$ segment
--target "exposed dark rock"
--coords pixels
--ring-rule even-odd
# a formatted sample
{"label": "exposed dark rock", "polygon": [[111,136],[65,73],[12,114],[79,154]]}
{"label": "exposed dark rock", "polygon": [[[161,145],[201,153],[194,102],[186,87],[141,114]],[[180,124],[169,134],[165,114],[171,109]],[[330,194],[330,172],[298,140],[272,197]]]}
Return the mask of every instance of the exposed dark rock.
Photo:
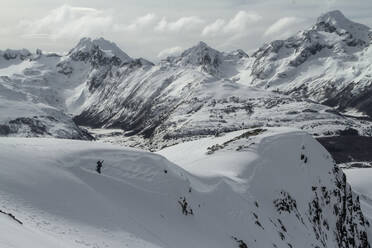
{"label": "exposed dark rock", "polygon": [[238,245],[239,248],[248,248],[247,244],[242,240],[237,238],[238,237],[232,236],[232,239],[236,241]]}
{"label": "exposed dark rock", "polygon": [[[331,154],[334,159],[335,159],[336,163],[343,163],[357,161],[372,161],[372,155],[370,151],[372,148],[372,137],[361,136],[351,135],[344,136],[340,136],[326,137],[316,138]],[[355,131],[351,131],[351,134],[355,134]],[[350,132],[345,132],[348,134]]]}
{"label": "exposed dark rock", "polygon": [[0,125],[0,136],[6,136],[10,134],[11,132],[11,130],[9,126],[7,125]]}

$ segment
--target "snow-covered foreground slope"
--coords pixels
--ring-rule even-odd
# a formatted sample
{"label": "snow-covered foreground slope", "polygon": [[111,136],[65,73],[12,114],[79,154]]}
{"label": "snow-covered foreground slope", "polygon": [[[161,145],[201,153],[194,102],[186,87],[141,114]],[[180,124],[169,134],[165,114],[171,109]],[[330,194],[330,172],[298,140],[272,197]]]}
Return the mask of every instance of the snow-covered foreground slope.
{"label": "snow-covered foreground slope", "polygon": [[[13,214],[22,221],[23,226],[0,214],[1,228],[9,228],[22,235],[22,239],[0,235],[0,244],[5,244],[9,247],[23,247],[21,241],[33,243],[33,239],[45,244],[36,247],[143,247],[225,247],[254,247],[350,247],[345,244],[368,248],[364,218],[359,208],[359,202],[346,182],[342,172],[335,167],[328,153],[310,136],[302,132],[282,129],[256,130],[235,131],[220,137],[203,139],[167,148],[159,153],[169,157],[173,163],[158,155],[112,145],[93,142],[49,139],[0,138],[0,206],[2,211]],[[96,173],[95,168],[97,160],[104,160],[102,174]],[[61,246],[53,246],[56,241]]]}
{"label": "snow-covered foreground slope", "polygon": [[33,247],[42,248],[54,248],[71,247],[68,241],[64,244],[61,243],[59,239],[56,238],[51,235],[46,234],[40,231],[35,228],[25,227],[21,225],[5,215],[0,215],[0,231],[1,235],[0,240],[0,246],[3,248],[35,248]]}

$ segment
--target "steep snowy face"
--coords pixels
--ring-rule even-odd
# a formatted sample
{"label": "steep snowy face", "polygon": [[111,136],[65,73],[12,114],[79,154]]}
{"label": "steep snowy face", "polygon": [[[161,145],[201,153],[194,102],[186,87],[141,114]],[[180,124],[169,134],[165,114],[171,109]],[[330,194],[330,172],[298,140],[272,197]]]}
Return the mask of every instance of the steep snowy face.
{"label": "steep snowy face", "polygon": [[372,48],[371,43],[371,32],[369,27],[350,21],[340,11],[332,11],[319,17],[316,23],[313,27],[285,40],[277,40],[265,45],[255,52],[246,72],[241,75],[240,82],[293,94],[309,97],[317,101],[321,101],[333,106],[337,106],[342,110],[353,107],[371,114],[367,97],[370,93],[372,69],[370,56]]}

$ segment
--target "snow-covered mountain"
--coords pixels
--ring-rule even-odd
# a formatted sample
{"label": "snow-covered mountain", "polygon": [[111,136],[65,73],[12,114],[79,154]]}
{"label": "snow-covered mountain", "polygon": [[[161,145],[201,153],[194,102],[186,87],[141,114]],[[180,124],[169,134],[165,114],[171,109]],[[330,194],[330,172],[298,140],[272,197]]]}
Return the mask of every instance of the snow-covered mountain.
{"label": "snow-covered mountain", "polygon": [[[171,159],[173,163],[156,154],[95,142],[48,139],[0,138],[0,205],[3,211],[0,215],[0,230],[17,232],[9,235],[0,235],[0,243],[6,247],[23,247],[27,243],[36,247],[119,247],[232,247],[368,247],[368,221],[361,212],[358,196],[352,192],[341,170],[334,166],[332,159],[325,149],[306,133],[285,129],[255,129],[233,132],[220,137],[213,137],[174,146],[159,152]],[[104,160],[102,174],[96,173],[95,168],[97,160]],[[9,217],[8,212],[16,217],[22,224]]]}
{"label": "snow-covered mountain", "polygon": [[56,65],[60,58],[57,54],[42,54],[38,49],[37,53],[33,54],[26,50],[7,50],[0,53],[0,135],[40,136],[51,136],[63,138],[89,139],[89,135],[75,125],[71,117],[64,111],[63,106],[64,98],[60,95],[60,91],[64,88],[56,72]]}
{"label": "snow-covered mountain", "polygon": [[[157,148],[204,135],[209,135],[259,126],[292,126],[308,131],[317,136],[334,135],[345,129],[355,129],[362,135],[371,135],[369,122],[343,116],[334,109],[317,103],[322,100],[332,105],[333,95],[350,88],[361,76],[368,75],[368,70],[363,70],[359,67],[350,67],[359,57],[365,59],[364,66],[369,66],[369,27],[349,21],[338,10],[321,16],[313,27],[285,41],[276,41],[262,47],[250,57],[242,51],[220,52],[201,42],[176,57],[169,57],[156,65],[144,59],[132,59],[115,44],[102,38],[96,39],[84,38],[65,55],[42,53],[39,49],[34,55],[27,51],[4,51],[1,62],[1,87],[8,89],[0,92],[6,101],[0,103],[13,115],[3,114],[1,133],[7,135],[47,136],[85,138],[84,133],[71,121],[72,116],[76,124],[98,128],[121,128],[129,135],[143,136],[147,147]],[[19,105],[19,94],[23,95],[22,105],[15,110],[10,106]],[[349,68],[357,68],[361,74],[350,73]],[[44,126],[46,131],[35,131],[35,126]],[[337,81],[337,91],[333,88]],[[357,83],[360,90],[362,83]],[[345,94],[354,99],[352,94]],[[351,108],[356,106],[346,103]],[[26,117],[26,121],[19,120]]]}
{"label": "snow-covered mountain", "polygon": [[82,38],[79,42],[68,54],[68,56],[75,60],[82,61],[88,61],[93,64],[98,65],[105,65],[110,64],[110,58],[112,61],[112,63],[120,65],[121,63],[133,60],[114,43],[106,40],[102,38],[95,39],[87,38]]}
{"label": "snow-covered mountain", "polygon": [[[7,50],[0,53],[0,104],[1,108],[0,123],[0,134],[14,136],[50,136],[62,138],[89,139],[90,135],[76,125],[72,119],[73,115],[79,112],[80,104],[86,103],[84,97],[92,92],[103,77],[114,68],[132,59],[118,48],[115,44],[102,39],[93,40],[85,37],[66,56],[53,53],[44,53],[38,49],[34,55],[26,50]],[[81,88],[83,88],[76,100],[74,93]]]}
{"label": "snow-covered mountain", "polygon": [[333,11],[320,16],[315,25],[308,29],[297,33],[296,35],[285,40],[277,40],[263,46],[252,55],[252,60],[247,71],[240,75],[240,82],[282,92],[309,97],[314,100],[336,107],[343,111],[347,111],[354,108],[369,115],[372,113],[369,102],[372,78],[371,56],[372,52],[372,33],[369,27],[350,21],[339,11]]}
{"label": "snow-covered mountain", "polygon": [[151,138],[150,143],[155,144],[155,148],[179,142],[179,140],[230,131],[259,126],[292,126],[303,129],[319,136],[334,134],[346,128],[354,128],[364,135],[370,135],[370,124],[342,116],[333,109],[316,103],[300,97],[293,97],[252,87],[237,80],[236,76],[246,71],[246,65],[252,61],[242,50],[229,53],[221,53],[201,42],[176,57],[170,57],[162,61],[157,65],[132,61],[124,64],[115,72],[106,74],[106,78],[102,79],[95,90],[90,96],[81,112],[74,120],[81,125],[97,127],[121,128],[127,131],[127,135],[140,134],[147,138]]}

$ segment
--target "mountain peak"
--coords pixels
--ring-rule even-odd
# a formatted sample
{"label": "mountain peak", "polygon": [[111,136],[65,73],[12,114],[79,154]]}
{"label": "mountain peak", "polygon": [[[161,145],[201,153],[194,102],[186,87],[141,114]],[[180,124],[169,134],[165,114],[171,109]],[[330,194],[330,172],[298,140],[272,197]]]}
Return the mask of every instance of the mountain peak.
{"label": "mountain peak", "polygon": [[201,41],[199,41],[199,43],[194,47],[209,47],[205,42]]}
{"label": "mountain peak", "polygon": [[101,50],[105,53],[107,57],[112,57],[116,56],[117,57],[123,62],[129,61],[132,59],[124,52],[113,42],[107,40],[101,37],[99,38],[94,39],[87,37],[83,37],[78,43],[69,53],[69,54],[80,53],[88,53],[98,47]]}
{"label": "mountain peak", "polygon": [[317,21],[317,25],[319,23],[327,23],[335,25],[344,23],[348,23],[351,22],[350,20],[346,18],[342,12],[338,10],[334,10],[325,13],[318,17]]}
{"label": "mountain peak", "polygon": [[200,66],[200,65],[205,66],[213,66],[215,69],[220,63],[222,54],[218,51],[208,46],[205,42],[201,41],[198,44],[188,49],[183,52],[178,60],[180,60],[183,65],[190,64]]}
{"label": "mountain peak", "polygon": [[319,31],[323,31],[331,33],[335,32],[339,35],[348,35],[347,39],[359,40],[364,43],[368,43],[369,39],[370,28],[362,24],[354,22],[345,17],[343,13],[339,10],[335,10],[323,14],[318,18],[316,23],[312,29]]}
{"label": "mountain peak", "polygon": [[194,46],[184,51],[181,56],[183,57],[188,55],[191,54],[196,54],[213,53],[220,53],[220,52],[212,48],[205,43],[206,42],[201,41]]}

